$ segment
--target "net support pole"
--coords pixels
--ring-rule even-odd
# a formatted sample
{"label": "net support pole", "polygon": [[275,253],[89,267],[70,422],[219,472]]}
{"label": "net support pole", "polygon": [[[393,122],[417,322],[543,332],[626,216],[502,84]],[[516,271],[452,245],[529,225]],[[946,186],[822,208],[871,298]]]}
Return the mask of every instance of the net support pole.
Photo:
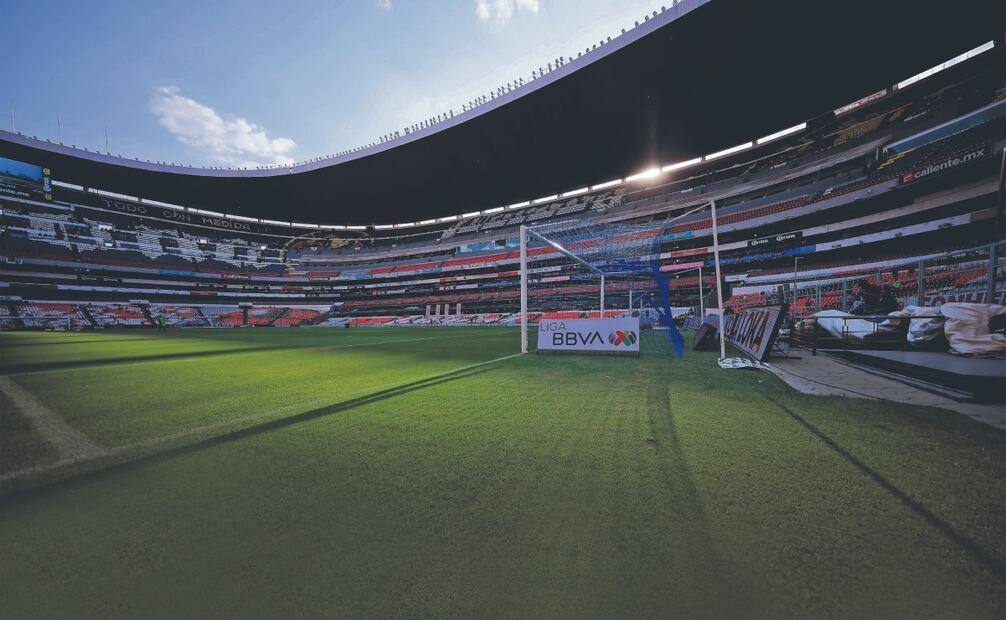
{"label": "net support pole", "polygon": [[600,277],[600,318],[604,319],[605,305],[605,276],[602,274]]}
{"label": "net support pole", "polygon": [[705,313],[703,296],[704,298],[703,276],[702,267],[700,264],[698,268],[699,280],[699,294],[700,318],[704,319]]}
{"label": "net support pole", "polygon": [[725,319],[721,284],[722,280],[721,274],[719,250],[718,235],[718,228],[716,210],[716,200],[710,201],[711,211],[711,217],[713,240],[714,261],[716,281],[716,285],[719,321],[720,359],[725,359]]}
{"label": "net support pole", "polygon": [[520,323],[521,353],[528,353],[528,279],[527,256],[527,226],[521,225],[519,231],[520,259]]}

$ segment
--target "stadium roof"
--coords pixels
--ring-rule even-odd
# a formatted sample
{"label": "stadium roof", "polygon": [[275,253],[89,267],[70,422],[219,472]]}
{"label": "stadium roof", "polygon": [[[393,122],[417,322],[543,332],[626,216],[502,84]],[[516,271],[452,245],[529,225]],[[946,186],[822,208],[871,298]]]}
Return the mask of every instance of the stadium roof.
{"label": "stadium roof", "polygon": [[315,161],[287,169],[232,171],[166,166],[81,151],[0,131],[0,154],[50,167],[60,181],[235,215],[331,224],[384,224],[425,220],[527,201],[724,149],[789,127],[909,77],[992,39],[1002,44],[1004,11],[1002,3],[977,0],[932,3],[902,0],[823,3],[800,0],[684,0],[625,35],[488,104],[400,140],[338,158]]}

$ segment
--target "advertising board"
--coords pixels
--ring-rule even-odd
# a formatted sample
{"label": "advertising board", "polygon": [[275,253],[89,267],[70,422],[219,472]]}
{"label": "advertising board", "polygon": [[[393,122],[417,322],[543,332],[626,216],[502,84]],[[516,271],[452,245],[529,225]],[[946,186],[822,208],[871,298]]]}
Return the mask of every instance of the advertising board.
{"label": "advertising board", "polygon": [[638,318],[599,319],[544,319],[539,322],[537,343],[538,351],[588,352],[638,355],[640,350],[640,335],[639,322]]}
{"label": "advertising board", "polygon": [[52,201],[52,188],[49,169],[41,166],[6,158],[0,156],[0,195],[43,201]]}
{"label": "advertising board", "polygon": [[749,308],[734,314],[728,314],[725,319],[725,340],[759,361],[764,361],[768,356],[788,307],[787,303],[782,305]]}

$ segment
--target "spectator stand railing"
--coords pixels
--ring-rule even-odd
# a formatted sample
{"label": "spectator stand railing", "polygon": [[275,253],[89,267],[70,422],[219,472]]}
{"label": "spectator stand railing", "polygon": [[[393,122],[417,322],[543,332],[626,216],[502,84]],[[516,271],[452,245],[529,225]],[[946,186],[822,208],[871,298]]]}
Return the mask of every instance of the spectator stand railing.
{"label": "spectator stand railing", "polygon": [[[952,252],[923,260],[895,262],[881,269],[861,270],[852,267],[837,274],[845,277],[829,277],[826,282],[795,286],[783,284],[782,300],[777,293],[765,295],[766,303],[789,302],[791,316],[796,319],[802,319],[824,310],[854,311],[864,284],[877,292],[888,286],[899,308],[907,306],[936,307],[949,302],[990,303],[1003,304],[1006,300],[1006,242],[1000,242]],[[859,311],[878,312],[876,304],[867,304]],[[798,269],[790,281],[801,279]],[[804,270],[814,269],[808,265]]]}
{"label": "spectator stand railing", "polygon": [[781,340],[785,340],[790,346],[811,351],[812,355],[816,355],[819,349],[831,349],[908,350],[907,333],[911,317],[890,317],[884,315],[811,317],[801,320],[783,332]]}

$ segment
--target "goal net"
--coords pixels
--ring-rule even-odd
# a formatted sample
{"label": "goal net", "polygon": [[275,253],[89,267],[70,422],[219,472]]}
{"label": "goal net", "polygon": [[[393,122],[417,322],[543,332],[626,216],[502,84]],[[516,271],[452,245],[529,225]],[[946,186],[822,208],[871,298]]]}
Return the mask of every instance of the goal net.
{"label": "goal net", "polygon": [[26,316],[20,316],[0,315],[0,331],[22,331],[26,330],[43,331],[73,331],[76,327],[70,318],[64,317]]}
{"label": "goal net", "polygon": [[[571,220],[521,228],[521,308],[519,318],[522,352],[528,352],[530,344],[536,341],[538,328],[543,320],[638,318],[641,328],[663,331],[665,341],[679,357],[683,354],[684,343],[673,319],[696,304],[685,304],[681,290],[673,288],[672,279],[679,267],[689,267],[696,262],[675,265],[671,259],[678,241],[670,228],[679,217],[713,206],[705,205],[673,218],[630,224]],[[718,248],[714,248],[714,262],[718,274]],[[715,314],[721,304],[707,309]]]}

